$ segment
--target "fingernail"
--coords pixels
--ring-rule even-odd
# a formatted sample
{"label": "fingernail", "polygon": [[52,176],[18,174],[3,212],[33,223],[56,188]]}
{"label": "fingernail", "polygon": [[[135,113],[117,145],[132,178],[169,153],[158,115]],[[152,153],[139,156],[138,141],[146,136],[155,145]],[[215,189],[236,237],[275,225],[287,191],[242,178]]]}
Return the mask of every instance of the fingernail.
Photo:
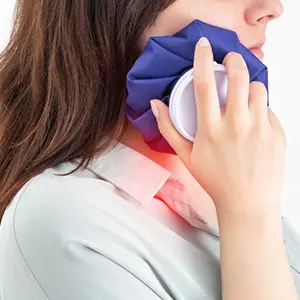
{"label": "fingernail", "polygon": [[159,117],[159,113],[156,105],[153,101],[152,99],[150,102],[152,111],[155,117],[158,118]]}
{"label": "fingernail", "polygon": [[198,42],[198,45],[201,47],[206,47],[210,45],[209,40],[205,37],[201,37]]}

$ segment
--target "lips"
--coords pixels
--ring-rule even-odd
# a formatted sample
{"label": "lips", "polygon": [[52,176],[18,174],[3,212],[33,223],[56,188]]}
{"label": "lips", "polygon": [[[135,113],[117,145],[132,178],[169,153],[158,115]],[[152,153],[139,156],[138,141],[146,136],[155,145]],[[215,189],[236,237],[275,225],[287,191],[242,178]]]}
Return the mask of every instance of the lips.
{"label": "lips", "polygon": [[263,61],[264,57],[264,53],[262,49],[262,47],[256,47],[252,48],[249,48],[250,51],[255,55],[262,61]]}
{"label": "lips", "polygon": [[265,44],[266,40],[266,38],[265,38],[259,42],[255,44],[250,45],[248,48],[248,49],[262,61],[263,61],[264,57],[264,53],[263,48]]}

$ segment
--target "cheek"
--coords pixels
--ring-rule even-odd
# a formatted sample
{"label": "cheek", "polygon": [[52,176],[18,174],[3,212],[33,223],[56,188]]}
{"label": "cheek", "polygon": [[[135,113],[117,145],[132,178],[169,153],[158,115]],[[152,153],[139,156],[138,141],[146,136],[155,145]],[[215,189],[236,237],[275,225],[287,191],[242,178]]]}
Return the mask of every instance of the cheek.
{"label": "cheek", "polygon": [[144,47],[151,36],[172,35],[189,24],[196,19],[200,19],[200,20],[210,24],[239,32],[243,25],[244,19],[243,12],[243,8],[237,5],[236,1],[204,0],[177,0],[176,2],[159,15],[159,16],[156,20],[156,24],[145,31],[139,42],[139,47],[141,51]]}
{"label": "cheek", "polygon": [[209,24],[228,29],[233,30],[237,30],[237,27],[242,24],[243,20],[244,20],[243,9],[236,4],[230,3],[226,1],[210,1],[204,0],[206,3],[206,5],[195,5],[189,9],[189,14],[191,19],[199,19]]}

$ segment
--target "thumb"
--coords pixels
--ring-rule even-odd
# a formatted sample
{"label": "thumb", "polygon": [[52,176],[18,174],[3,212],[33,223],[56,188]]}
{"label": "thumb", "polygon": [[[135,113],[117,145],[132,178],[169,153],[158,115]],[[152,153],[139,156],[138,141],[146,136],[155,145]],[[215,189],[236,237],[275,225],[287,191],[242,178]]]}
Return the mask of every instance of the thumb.
{"label": "thumb", "polygon": [[170,117],[169,110],[168,106],[161,101],[156,99],[150,101],[152,110],[156,118],[159,130],[162,135],[170,145],[175,151],[179,157],[183,162],[183,163],[187,165],[193,146],[193,143],[183,137],[177,130],[174,126]]}

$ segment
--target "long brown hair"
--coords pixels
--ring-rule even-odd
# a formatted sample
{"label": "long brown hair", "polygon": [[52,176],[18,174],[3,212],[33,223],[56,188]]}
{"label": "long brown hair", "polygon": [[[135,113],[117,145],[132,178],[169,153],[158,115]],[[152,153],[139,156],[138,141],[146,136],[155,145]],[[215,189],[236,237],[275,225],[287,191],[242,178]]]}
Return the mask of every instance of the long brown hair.
{"label": "long brown hair", "polygon": [[13,28],[8,45],[0,55],[0,218],[17,192],[26,182],[46,169],[62,162],[82,158],[81,163],[73,172],[83,166],[87,166],[93,156],[104,152],[123,136],[128,123],[125,115],[126,75],[139,54],[137,42],[146,28],[154,23],[157,15],[176,0],[18,0],[15,8]]}

